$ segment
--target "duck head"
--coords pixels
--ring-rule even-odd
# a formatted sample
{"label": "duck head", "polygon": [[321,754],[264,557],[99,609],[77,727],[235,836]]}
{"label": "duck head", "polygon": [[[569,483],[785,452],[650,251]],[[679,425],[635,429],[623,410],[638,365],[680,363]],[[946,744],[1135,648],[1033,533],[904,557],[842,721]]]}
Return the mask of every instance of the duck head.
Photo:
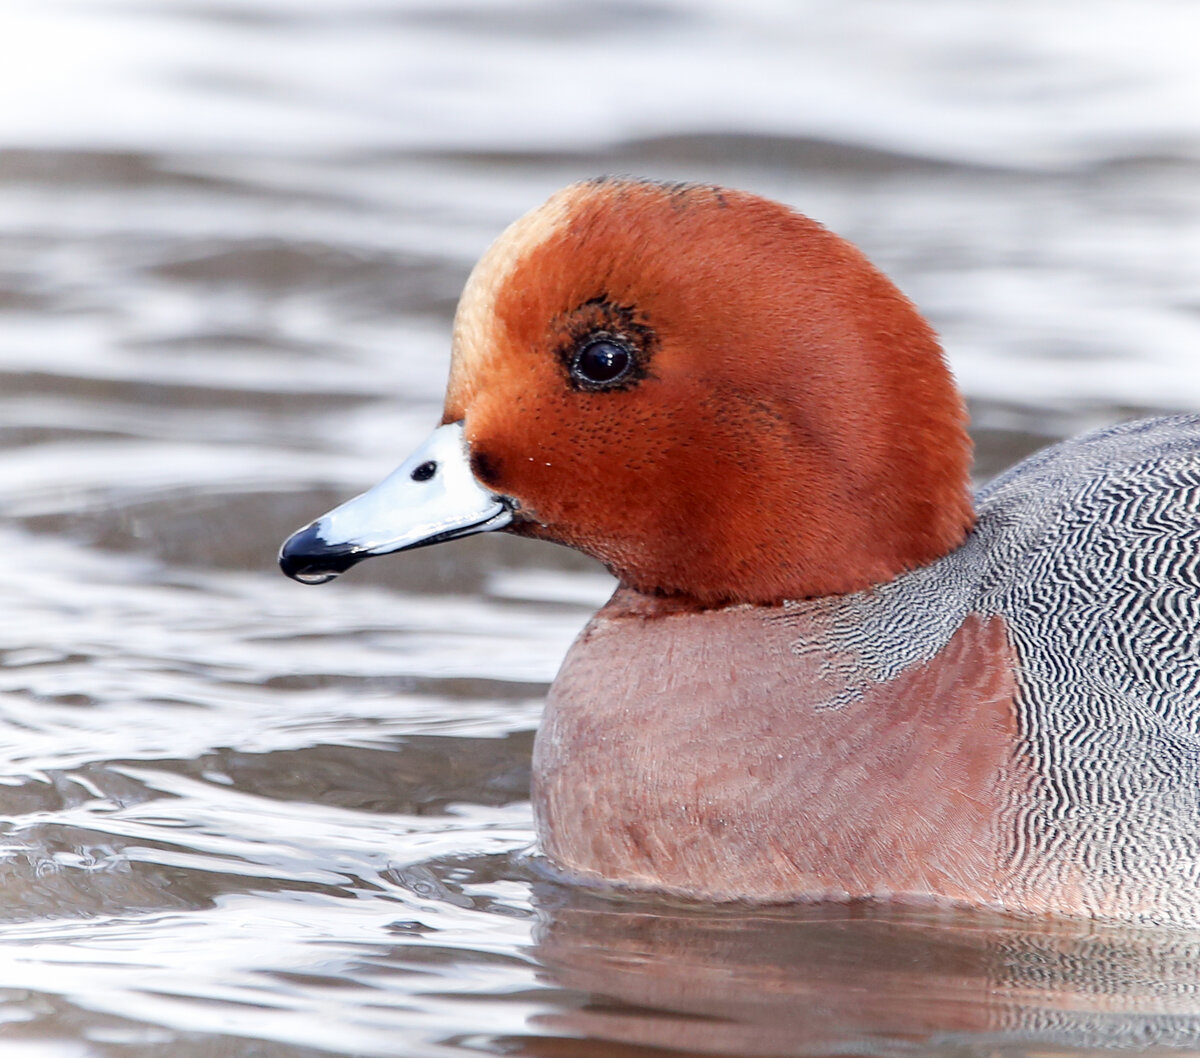
{"label": "duck head", "polygon": [[327,580],[362,558],[496,529],[560,542],[598,558],[629,588],[705,607],[737,603],[763,604],[857,591],[937,559],[960,544],[972,523],[966,414],[934,333],[909,301],[849,243],[781,204],[737,190],[604,179],[567,187],[505,231],[474,268],[459,303],[442,426],[386,481],[296,533],[280,552],[284,571],[300,580]]}

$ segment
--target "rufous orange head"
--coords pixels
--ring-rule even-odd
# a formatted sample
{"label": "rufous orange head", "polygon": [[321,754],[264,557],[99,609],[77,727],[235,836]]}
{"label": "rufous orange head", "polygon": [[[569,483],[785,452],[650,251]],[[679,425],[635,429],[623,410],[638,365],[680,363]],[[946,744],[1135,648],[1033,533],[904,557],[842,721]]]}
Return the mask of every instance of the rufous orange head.
{"label": "rufous orange head", "polygon": [[498,527],[563,543],[597,557],[629,588],[705,606],[743,602],[763,604],[860,590],[943,556],[962,541],[972,522],[966,413],[934,333],[909,301],[849,243],[781,204],[748,193],[705,186],[604,179],[569,186],[504,232],[476,266],[459,301],[443,424],[461,424],[473,478],[509,512],[502,517],[480,502],[478,524],[416,541]]}
{"label": "rufous orange head", "polygon": [[644,592],[685,596],[704,604],[777,601],[857,590],[939,557],[960,543],[972,521],[965,411],[933,332],[908,300],[850,244],[782,205],[742,192],[702,186],[600,180],[568,187],[506,231],[476,266],[459,304],[444,422],[463,421],[474,473],[484,485],[520,504],[513,530],[566,543],[600,559],[627,585]]}

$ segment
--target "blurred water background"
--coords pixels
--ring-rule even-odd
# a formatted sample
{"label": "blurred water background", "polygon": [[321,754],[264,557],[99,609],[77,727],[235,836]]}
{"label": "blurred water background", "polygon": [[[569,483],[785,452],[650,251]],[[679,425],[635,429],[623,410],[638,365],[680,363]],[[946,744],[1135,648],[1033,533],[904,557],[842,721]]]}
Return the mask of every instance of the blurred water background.
{"label": "blurred water background", "polygon": [[505,224],[569,180],[609,172],[721,182],[784,199],[858,242],[930,315],[973,406],[981,479],[1048,440],[1135,413],[1200,408],[1200,9],[1190,0],[563,0],[0,0],[0,547],[0,1051],[6,1058],[459,1055],[841,1054],[1036,1055],[1200,1051],[1200,936],[843,908],[753,912],[601,900],[542,880],[529,856],[528,757],[543,694],[572,636],[612,586],[602,570],[561,548],[486,538],[374,563],[321,590],[286,582],[273,567],[284,534],[385,474],[436,422],[446,370],[450,313],[470,264]]}

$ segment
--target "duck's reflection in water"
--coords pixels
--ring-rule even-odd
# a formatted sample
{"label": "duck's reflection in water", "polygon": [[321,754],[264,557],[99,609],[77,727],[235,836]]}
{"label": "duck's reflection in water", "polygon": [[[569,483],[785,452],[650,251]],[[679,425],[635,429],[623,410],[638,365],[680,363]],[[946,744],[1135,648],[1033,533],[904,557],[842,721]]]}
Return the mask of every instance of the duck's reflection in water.
{"label": "duck's reflection in water", "polygon": [[545,885],[535,892],[539,916],[534,953],[548,981],[578,1000],[536,1018],[531,1030],[552,1035],[509,1042],[526,1054],[631,1055],[647,1047],[704,1055],[963,1054],[1047,1055],[1136,1049],[1140,1053],[1200,1053],[1200,934],[1075,923],[1033,923],[960,912],[909,912],[861,906],[823,906],[775,911],[717,910],[603,899]]}

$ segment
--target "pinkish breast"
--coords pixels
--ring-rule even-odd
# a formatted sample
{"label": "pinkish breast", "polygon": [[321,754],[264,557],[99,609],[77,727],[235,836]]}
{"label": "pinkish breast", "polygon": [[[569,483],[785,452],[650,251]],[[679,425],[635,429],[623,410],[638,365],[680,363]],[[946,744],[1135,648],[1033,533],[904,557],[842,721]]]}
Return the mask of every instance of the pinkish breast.
{"label": "pinkish breast", "polygon": [[886,898],[1001,906],[1011,891],[1004,820],[1028,787],[1027,768],[1018,763],[1013,658],[1003,618],[970,614],[936,656],[885,679],[865,678],[853,657],[823,642],[821,603],[780,620],[780,608],[742,608],[645,616],[645,598],[620,591],[576,640],[551,690],[534,754],[534,807],[543,850],[561,869],[583,878],[707,899],[785,902],[809,899]]}

